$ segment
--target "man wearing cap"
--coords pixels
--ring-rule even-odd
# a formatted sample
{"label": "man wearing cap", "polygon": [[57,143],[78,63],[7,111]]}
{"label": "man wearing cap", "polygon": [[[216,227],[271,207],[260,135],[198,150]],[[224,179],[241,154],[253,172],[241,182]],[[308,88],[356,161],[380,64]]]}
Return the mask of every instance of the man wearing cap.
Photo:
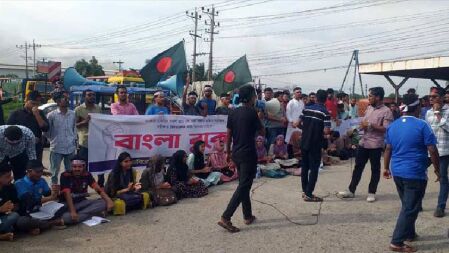
{"label": "man wearing cap", "polygon": [[[26,167],[27,171],[26,176],[16,181],[15,184],[19,201],[19,214],[22,216],[30,216],[30,214],[38,211],[43,204],[52,201],[57,201],[59,193],[59,186],[55,185],[50,189],[46,181],[42,178],[43,170],[44,169],[42,163],[38,160],[29,160]],[[45,229],[54,226],[64,226],[63,220],[59,218],[63,210],[61,208],[54,216],[51,220],[47,221],[40,220],[40,228]]]}
{"label": "man wearing cap", "polygon": [[213,115],[215,115],[216,105],[216,99],[215,101],[212,97],[213,91],[211,86],[209,85],[205,85],[204,88],[204,97],[199,101],[197,105],[199,107],[202,116]]}
{"label": "man wearing cap", "polygon": [[126,86],[120,85],[116,87],[116,92],[119,101],[111,104],[111,114],[114,115],[139,115],[137,109],[134,104],[129,102],[128,99],[128,95]]}
{"label": "man wearing cap", "polygon": [[426,114],[426,120],[430,125],[437,140],[436,148],[437,147],[439,155],[439,161],[441,178],[439,182],[440,186],[440,189],[437,206],[434,213],[435,217],[445,217],[445,210],[448,196],[449,186],[448,178],[449,156],[449,105],[444,104],[444,99],[445,91],[441,88],[431,89],[429,97],[430,99],[431,109],[428,110]]}
{"label": "man wearing cap", "polygon": [[429,125],[424,121],[419,119],[420,109],[418,97],[414,94],[407,94],[403,96],[403,105],[401,108],[404,115],[390,125],[387,130],[385,140],[386,146],[384,158],[384,178],[389,179],[392,174],[402,205],[393,234],[390,245],[390,250],[398,252],[415,252],[417,249],[403,242],[410,242],[416,239],[415,223],[421,208],[422,202],[427,184],[428,153],[429,153],[438,181],[439,175],[439,167],[438,151],[436,147],[437,141]]}
{"label": "man wearing cap", "polygon": [[170,113],[169,109],[165,106],[165,95],[163,91],[159,91],[155,93],[154,94],[154,98],[155,104],[149,106],[146,111],[145,114],[146,115],[169,115]]}
{"label": "man wearing cap", "polygon": [[58,108],[48,114],[49,129],[45,134],[50,142],[50,170],[52,174],[51,180],[52,184],[58,184],[58,179],[61,162],[64,161],[64,167],[66,171],[70,169],[70,158],[74,155],[76,148],[76,132],[75,125],[76,119],[74,111],[68,109],[68,100],[61,91],[53,94],[53,99],[57,104]]}
{"label": "man wearing cap", "polygon": [[216,115],[229,115],[231,109],[229,108],[230,104],[230,95],[226,93],[224,93],[220,95],[221,106],[217,107],[216,111]]}
{"label": "man wearing cap", "polygon": [[10,116],[7,122],[7,125],[19,125],[24,126],[31,130],[36,138],[35,141],[35,147],[37,158],[38,160],[42,161],[43,148],[42,137],[42,133],[48,130],[48,121],[43,111],[39,110],[38,107],[41,103],[41,94],[37,91],[31,91],[28,95],[23,109],[19,109],[13,112]]}
{"label": "man wearing cap", "polygon": [[7,162],[11,163],[14,176],[14,179],[17,180],[25,176],[25,168],[28,160],[32,160],[36,159],[35,141],[35,137],[31,130],[23,126],[14,126],[4,125],[0,127],[0,162]]}
{"label": "man wearing cap", "polygon": [[[106,211],[110,211],[113,207],[113,202],[99,185],[98,185],[90,172],[86,171],[86,162],[79,156],[74,156],[71,161],[71,170],[62,173],[60,180],[61,184],[62,200],[64,201],[68,211],[63,214],[62,217],[66,225],[79,223],[91,218],[93,216],[97,215],[106,216]],[[88,195],[88,187],[90,187],[96,191],[101,197],[101,199],[87,199]]]}

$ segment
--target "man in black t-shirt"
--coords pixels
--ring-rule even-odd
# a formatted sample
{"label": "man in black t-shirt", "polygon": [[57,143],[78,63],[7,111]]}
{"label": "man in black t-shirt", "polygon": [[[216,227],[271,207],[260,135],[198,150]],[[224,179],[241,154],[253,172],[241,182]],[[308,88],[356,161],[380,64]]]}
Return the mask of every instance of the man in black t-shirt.
{"label": "man in black t-shirt", "polygon": [[232,149],[232,159],[237,166],[239,177],[239,184],[232,197],[218,224],[232,233],[239,232],[238,228],[232,225],[231,218],[241,202],[242,204],[244,222],[248,225],[254,222],[256,218],[252,213],[250,197],[250,192],[255,175],[257,171],[257,156],[255,140],[256,134],[265,135],[263,126],[254,107],[256,99],[255,89],[249,85],[245,85],[240,88],[239,95],[239,99],[243,106],[237,108],[228,116],[227,129],[227,160],[229,163],[231,156],[231,143],[233,144]]}

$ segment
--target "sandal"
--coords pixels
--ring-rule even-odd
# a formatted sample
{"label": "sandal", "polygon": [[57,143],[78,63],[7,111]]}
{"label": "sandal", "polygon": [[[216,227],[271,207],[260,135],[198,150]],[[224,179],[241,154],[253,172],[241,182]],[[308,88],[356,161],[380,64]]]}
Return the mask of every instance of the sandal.
{"label": "sandal", "polygon": [[323,199],[314,195],[313,195],[310,197],[306,195],[303,198],[305,202],[322,202],[323,200]]}
{"label": "sandal", "polygon": [[231,233],[235,233],[240,231],[241,230],[234,226],[233,226],[231,222],[230,221],[222,220],[224,219],[220,220],[217,224],[225,229],[229,232]]}
{"label": "sandal", "polygon": [[9,233],[1,234],[0,235],[0,241],[14,241],[14,233],[10,232]]}
{"label": "sandal", "polygon": [[249,225],[253,223],[257,218],[253,215],[248,219],[245,219],[244,222],[246,225]]}
{"label": "sandal", "polygon": [[401,246],[397,246],[397,245],[390,244],[389,248],[391,251],[398,252],[416,252],[417,250],[416,248],[409,245],[405,244]]}

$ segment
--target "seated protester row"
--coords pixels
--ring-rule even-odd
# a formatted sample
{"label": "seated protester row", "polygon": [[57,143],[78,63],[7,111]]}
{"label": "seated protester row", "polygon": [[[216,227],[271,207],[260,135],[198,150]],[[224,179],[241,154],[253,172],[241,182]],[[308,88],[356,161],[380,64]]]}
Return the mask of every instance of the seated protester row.
{"label": "seated protester row", "polygon": [[204,196],[208,194],[208,189],[201,180],[194,179],[189,172],[189,169],[187,163],[187,156],[186,152],[182,150],[177,150],[179,151],[175,152],[171,159],[170,166],[168,169],[167,174],[168,183],[172,186],[173,191],[175,192],[178,199],[187,198],[199,198]]}
{"label": "seated protester row", "polygon": [[205,141],[197,141],[193,147],[193,151],[188,157],[187,162],[189,170],[192,173],[202,181],[206,186],[217,185],[220,181],[222,173],[220,172],[212,172],[210,167],[206,165],[204,157],[205,147]]}
{"label": "seated protester row", "polygon": [[117,198],[124,201],[126,207],[126,211],[138,209],[142,207],[144,202],[142,193],[138,192],[141,188],[141,184],[135,182],[135,173],[132,167],[132,160],[130,154],[126,152],[121,152],[118,158],[115,166],[109,175],[105,186],[105,190],[109,197],[113,198]]}
{"label": "seated protester row", "polygon": [[[39,160],[30,160],[27,165],[27,172],[25,177],[16,181],[15,185],[19,202],[19,215],[31,218],[30,213],[38,212],[42,204],[52,201],[57,201],[59,194],[59,186],[53,185],[51,190],[47,183],[42,177],[44,168],[42,164]],[[63,209],[61,209],[57,212],[56,212],[53,218],[49,220],[42,220],[36,221],[33,219],[24,222],[26,223],[37,223],[37,225],[29,224],[33,228],[38,227],[41,231],[55,226],[57,228],[65,228],[64,222],[61,218],[61,216]]]}
{"label": "seated protester row", "polygon": [[0,165],[0,240],[10,241],[14,240],[15,232],[20,231],[29,233],[33,235],[36,235],[40,233],[39,225],[41,225],[39,221],[30,217],[26,216],[20,216],[18,212],[19,206],[19,201],[17,196],[17,192],[15,186],[12,182],[13,177],[12,174],[12,167],[9,163],[3,162]]}
{"label": "seated protester row", "polygon": [[159,91],[155,93],[154,94],[154,99],[155,103],[147,108],[145,115],[169,115],[170,113],[169,109],[165,106],[165,95],[163,91]]}
{"label": "seated protester row", "polygon": [[209,155],[208,164],[212,171],[216,171],[222,173],[220,181],[224,182],[229,182],[234,180],[238,178],[238,173],[235,165],[232,161],[228,162],[226,157],[224,140],[220,139],[215,142],[211,154]]}
{"label": "seated protester row", "polygon": [[[93,216],[99,216],[106,217],[106,211],[112,210],[114,203],[104,191],[96,182],[91,173],[86,170],[86,162],[81,156],[76,156],[71,159],[71,169],[61,174],[60,180],[61,186],[61,200],[65,205],[66,212],[62,216],[65,225],[69,225],[79,223],[89,219]],[[89,195],[88,191],[88,187],[90,187],[96,191],[101,197],[101,199],[86,199]]]}
{"label": "seated protester row", "polygon": [[151,158],[146,169],[142,173],[140,180],[141,186],[142,186],[141,191],[144,192],[148,192],[151,194],[152,204],[154,206],[165,206],[176,203],[177,199],[171,185],[165,179],[165,160],[161,155],[157,155]]}

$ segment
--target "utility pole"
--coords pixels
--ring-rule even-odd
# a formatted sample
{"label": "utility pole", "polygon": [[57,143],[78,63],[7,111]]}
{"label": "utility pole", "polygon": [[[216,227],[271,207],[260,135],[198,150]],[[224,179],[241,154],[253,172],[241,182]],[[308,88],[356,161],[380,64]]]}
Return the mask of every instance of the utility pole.
{"label": "utility pole", "polygon": [[16,45],[16,48],[23,49],[25,49],[25,59],[26,75],[26,79],[28,79],[29,78],[28,73],[28,49],[32,46],[30,45],[29,45],[26,41],[24,45]]}
{"label": "utility pole", "polygon": [[33,45],[32,43],[33,53],[33,76],[35,76],[36,68],[36,48],[40,48],[42,46],[39,44],[35,44],[35,40],[33,38]]}
{"label": "utility pole", "polygon": [[351,59],[348,65],[343,81],[340,88],[340,92],[344,91],[343,90],[344,85],[349,73],[349,71],[352,65],[353,60],[354,62],[354,72],[353,77],[352,92],[351,97],[354,97],[355,93],[355,88],[357,73],[360,84],[362,96],[364,97],[364,90],[361,75],[359,69],[359,62],[358,55],[359,51],[358,50],[354,50],[351,56]]}
{"label": "utility pole", "polygon": [[219,22],[215,24],[215,16],[218,16],[218,11],[215,11],[215,7],[212,5],[211,11],[208,7],[205,12],[204,7],[202,7],[203,14],[204,13],[210,16],[210,23],[208,24],[205,20],[205,24],[210,26],[210,28],[205,31],[210,34],[210,37],[208,41],[210,43],[209,60],[208,81],[212,80],[213,58],[213,49],[214,35],[219,33],[217,32],[219,31],[215,31],[215,27],[219,27],[220,26]]}
{"label": "utility pole", "polygon": [[118,64],[118,69],[120,73],[122,69],[121,67],[124,62],[120,60],[116,62],[115,60],[113,63],[114,64]]}
{"label": "utility pole", "polygon": [[201,36],[197,34],[198,26],[198,20],[201,19],[201,15],[198,15],[197,9],[195,7],[195,11],[193,14],[193,12],[189,14],[187,10],[186,12],[186,15],[191,18],[194,19],[194,29],[193,34],[191,30],[189,33],[193,38],[194,42],[193,48],[193,52],[192,73],[192,77],[191,81],[193,84],[196,80],[196,71],[195,73],[196,67],[196,57],[200,54],[197,54],[197,38],[201,38]]}

